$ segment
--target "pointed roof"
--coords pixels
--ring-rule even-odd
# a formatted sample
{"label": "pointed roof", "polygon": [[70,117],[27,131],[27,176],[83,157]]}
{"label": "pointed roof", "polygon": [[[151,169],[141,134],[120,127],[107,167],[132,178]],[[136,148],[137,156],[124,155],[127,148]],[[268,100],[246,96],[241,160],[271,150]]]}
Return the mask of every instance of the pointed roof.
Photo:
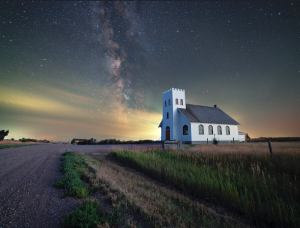
{"label": "pointed roof", "polygon": [[163,123],[163,121],[162,119],[158,127],[158,128],[162,127]]}
{"label": "pointed roof", "polygon": [[186,109],[178,108],[182,114],[186,116],[190,122],[212,123],[221,124],[240,125],[240,124],[220,109],[215,107],[211,107],[203,106],[198,105],[186,104]]}

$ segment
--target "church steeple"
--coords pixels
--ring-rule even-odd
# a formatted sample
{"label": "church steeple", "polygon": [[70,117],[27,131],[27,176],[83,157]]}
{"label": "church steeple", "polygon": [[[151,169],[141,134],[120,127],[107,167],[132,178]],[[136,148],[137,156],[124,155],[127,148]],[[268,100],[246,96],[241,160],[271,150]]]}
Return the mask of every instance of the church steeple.
{"label": "church steeple", "polygon": [[[177,108],[186,108],[185,95],[185,90],[174,88],[173,88],[163,92],[162,107],[163,105],[163,130],[164,132],[168,126],[170,129],[170,140],[172,140],[176,139],[175,129],[175,122],[176,124],[178,120],[178,113]],[[164,133],[162,136],[162,140],[166,140],[164,138],[166,137]]]}

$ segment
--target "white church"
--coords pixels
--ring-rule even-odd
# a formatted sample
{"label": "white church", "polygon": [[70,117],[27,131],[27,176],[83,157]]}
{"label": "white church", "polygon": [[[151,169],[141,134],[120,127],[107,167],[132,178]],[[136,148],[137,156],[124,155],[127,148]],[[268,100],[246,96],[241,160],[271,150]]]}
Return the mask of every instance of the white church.
{"label": "white church", "polygon": [[[163,118],[159,126],[161,129],[161,141],[170,140],[174,140],[183,141],[183,143],[197,144],[212,143],[215,137],[220,143],[245,141],[243,139],[239,139],[238,125],[240,124],[216,106],[212,107],[202,106],[198,105],[186,104],[185,95],[185,90],[173,88],[163,92],[162,100],[163,110]],[[239,136],[243,138],[243,135]]]}

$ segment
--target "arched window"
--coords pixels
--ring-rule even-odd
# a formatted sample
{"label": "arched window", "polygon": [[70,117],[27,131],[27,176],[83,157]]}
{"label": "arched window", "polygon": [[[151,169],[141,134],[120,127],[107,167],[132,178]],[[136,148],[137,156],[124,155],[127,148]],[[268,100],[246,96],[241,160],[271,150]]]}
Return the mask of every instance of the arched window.
{"label": "arched window", "polygon": [[167,105],[167,101],[165,101],[165,108]]}
{"label": "arched window", "polygon": [[170,130],[170,127],[168,126],[167,125],[166,130]]}
{"label": "arched window", "polygon": [[169,100],[169,105],[171,105],[171,100],[169,98],[168,102]]}
{"label": "arched window", "polygon": [[178,105],[178,99],[176,97],[176,105]]}
{"label": "arched window", "polygon": [[169,112],[167,112],[166,115],[166,119],[169,119]]}
{"label": "arched window", "polygon": [[199,134],[202,135],[204,134],[204,129],[203,125],[199,125]]}
{"label": "arched window", "polygon": [[183,99],[180,99],[180,105],[183,105]]}
{"label": "arched window", "polygon": [[226,126],[226,135],[230,135],[230,130],[229,126]]}
{"label": "arched window", "polygon": [[188,135],[188,127],[189,126],[185,125],[183,127],[183,135]]}
{"label": "arched window", "polygon": [[220,126],[219,125],[217,129],[218,131],[218,135],[222,135],[222,127]]}
{"label": "arched window", "polygon": [[209,125],[208,130],[209,128],[209,135],[213,135],[213,129],[212,125]]}

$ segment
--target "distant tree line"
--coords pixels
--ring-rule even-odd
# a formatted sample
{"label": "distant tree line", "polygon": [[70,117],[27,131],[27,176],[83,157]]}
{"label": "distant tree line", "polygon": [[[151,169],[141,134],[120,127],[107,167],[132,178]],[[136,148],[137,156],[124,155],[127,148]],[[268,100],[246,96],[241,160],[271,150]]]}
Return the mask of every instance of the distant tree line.
{"label": "distant tree line", "polygon": [[[102,140],[98,142],[97,143],[96,139],[91,138],[86,140],[80,141],[76,144],[80,145],[99,145],[116,144],[147,144],[155,142],[153,140],[149,140],[131,141],[122,141],[114,139],[108,139]],[[74,138],[71,142],[71,144],[75,144],[75,140]]]}
{"label": "distant tree line", "polygon": [[48,143],[51,141],[45,140],[39,140],[27,138],[21,138],[23,139],[19,139],[19,141],[24,142],[43,142]]}
{"label": "distant tree line", "polygon": [[19,141],[24,142],[37,142],[37,140],[35,139],[25,138],[21,138],[23,139],[19,139]]}

